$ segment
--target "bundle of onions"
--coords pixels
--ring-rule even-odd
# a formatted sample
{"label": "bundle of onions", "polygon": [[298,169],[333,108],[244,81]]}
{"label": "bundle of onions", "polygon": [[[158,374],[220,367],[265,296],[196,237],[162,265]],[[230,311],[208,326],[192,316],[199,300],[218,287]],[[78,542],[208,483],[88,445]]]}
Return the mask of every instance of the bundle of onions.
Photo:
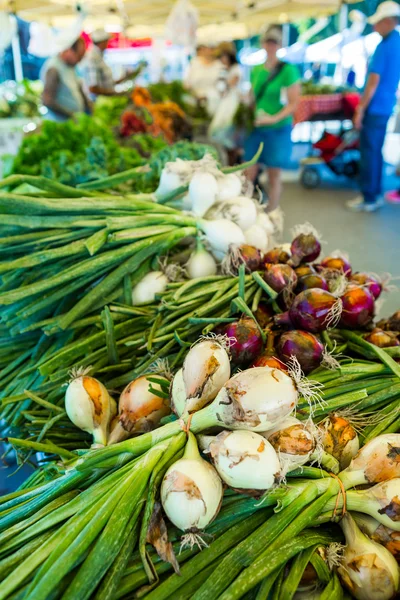
{"label": "bundle of onions", "polygon": [[346,546],[340,561],[339,574],[344,584],[355,598],[359,600],[389,600],[395,596],[399,588],[399,568],[392,554],[381,545],[371,540],[362,533],[349,513],[342,518],[340,524],[346,539]]}
{"label": "bundle of onions", "polygon": [[372,332],[364,337],[367,341],[381,348],[394,347],[400,345],[400,343],[397,332],[385,331],[379,328],[375,328]]}
{"label": "bundle of onions", "polygon": [[275,291],[279,293],[286,289],[292,290],[296,285],[297,281],[297,276],[294,270],[287,264],[270,264],[265,266],[264,279],[269,286]]}
{"label": "bundle of onions", "polygon": [[213,520],[217,516],[222,502],[223,488],[221,480],[214,467],[202,458],[198,450],[195,436],[189,432],[188,439],[183,457],[170,466],[165,475],[161,487],[161,502],[167,516],[172,523],[186,534],[183,539],[183,545],[205,545],[201,537],[201,533]]}
{"label": "bundle of onions", "polygon": [[324,346],[318,338],[310,332],[298,330],[292,330],[281,334],[278,344],[278,354],[280,359],[286,364],[294,355],[297,359],[303,372],[306,374],[310,372],[321,364],[324,354]]}
{"label": "bundle of onions", "polygon": [[308,222],[303,225],[296,227],[293,233],[295,236],[291,244],[291,254],[290,265],[297,266],[301,263],[306,262],[312,262],[317,259],[321,251],[321,245],[318,239],[318,235],[316,231]]}
{"label": "bundle of onions", "polygon": [[246,365],[256,358],[263,348],[263,339],[259,328],[252,318],[244,316],[238,321],[228,324],[224,330],[224,332],[231,341],[230,346],[230,352],[232,357],[232,361],[237,365]]}
{"label": "bundle of onions", "polygon": [[339,462],[341,470],[347,468],[351,461],[359,451],[359,439],[355,429],[348,420],[338,414],[333,413],[328,416],[326,420],[319,426],[322,434],[322,442],[324,450],[336,458]]}
{"label": "bundle of onions", "polygon": [[113,424],[108,443],[110,445],[117,443],[133,435],[150,431],[158,427],[162,418],[168,415],[171,411],[170,404],[166,395],[161,386],[161,382],[165,382],[166,386],[169,386],[169,380],[164,377],[157,375],[157,379],[160,383],[150,381],[155,377],[147,376],[142,376],[128,384],[121,394],[118,405],[118,415]]}
{"label": "bundle of onions", "polygon": [[314,288],[303,291],[296,296],[288,312],[280,314],[275,316],[275,321],[277,325],[288,325],[314,333],[320,332],[336,324],[341,316],[342,306],[341,300],[336,298],[333,294],[325,290]]}
{"label": "bundle of onions", "polygon": [[346,291],[341,298],[343,307],[341,317],[341,323],[343,327],[352,329],[363,328],[372,322],[375,307],[373,295],[365,288],[353,285],[349,285]]}
{"label": "bundle of onions", "polygon": [[384,525],[374,518],[361,512],[360,513],[353,511],[352,516],[363,533],[367,534],[374,541],[383,545],[396,559],[399,564],[400,561],[400,532],[396,531]]}
{"label": "bundle of onions", "polygon": [[205,339],[196,344],[190,349],[185,358],[182,369],[178,371],[174,378],[171,391],[171,399],[174,410],[179,416],[185,413],[189,413],[199,410],[212,401],[230,377],[230,362],[228,354],[224,346],[216,339]]}
{"label": "bundle of onions", "polygon": [[263,436],[269,441],[278,454],[284,473],[303,465],[310,460],[310,458],[315,449],[316,443],[313,435],[300,420],[294,417],[288,417],[282,423],[267,431],[263,432]]}
{"label": "bundle of onions", "polygon": [[93,441],[95,444],[106,445],[108,439],[110,424],[116,413],[116,403],[111,397],[103,384],[96,379],[85,374],[78,373],[74,374],[66,389],[65,400],[65,409],[70,420],[80,429],[87,432],[93,436]]}
{"label": "bundle of onions", "polygon": [[367,273],[358,272],[351,275],[351,279],[356,285],[367,288],[374,298],[375,300],[379,298],[383,290],[383,286],[381,282],[378,277]]}
{"label": "bundle of onions", "polygon": [[260,435],[254,432],[243,430],[223,431],[207,442],[207,446],[214,465],[220,476],[225,483],[236,490],[249,492],[250,490],[257,496],[261,492],[271,488],[279,480],[280,472],[280,465],[277,454],[269,442]]}

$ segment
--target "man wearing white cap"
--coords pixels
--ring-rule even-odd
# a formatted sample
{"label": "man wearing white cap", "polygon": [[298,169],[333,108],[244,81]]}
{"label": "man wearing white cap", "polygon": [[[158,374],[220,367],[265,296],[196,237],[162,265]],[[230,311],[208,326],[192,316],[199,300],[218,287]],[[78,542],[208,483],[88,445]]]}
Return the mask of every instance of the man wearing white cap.
{"label": "man wearing white cap", "polygon": [[58,54],[48,59],[44,65],[41,75],[44,82],[44,88],[42,98],[44,106],[49,110],[45,116],[46,119],[56,121],[64,121],[72,117],[75,113],[84,112],[90,112],[90,102],[83,91],[81,82],[76,71],[76,66],[81,60],[85,54],[86,48],[84,40],[80,37],[71,40],[69,35],[65,35],[56,40],[56,46]]}
{"label": "man wearing white cap", "polygon": [[382,150],[385,138],[387,124],[396,102],[396,95],[400,79],[400,32],[396,29],[400,21],[400,4],[391,0],[381,2],[376,12],[368,21],[381,36],[382,40],[376,49],[369,66],[365,88],[354,118],[354,126],[360,130],[361,166],[360,171],[360,184],[362,195],[349,202],[347,206],[350,210],[372,212],[378,209],[383,204],[382,195],[382,184],[383,162]]}
{"label": "man wearing white cap", "polygon": [[85,59],[82,64],[82,71],[86,86],[94,100],[98,95],[110,96],[117,95],[115,88],[115,84],[122,83],[135,75],[129,74],[114,82],[112,70],[107,64],[104,59],[104,53],[107,48],[111,35],[103,29],[97,29],[91,33],[91,37],[93,44],[87,53]]}

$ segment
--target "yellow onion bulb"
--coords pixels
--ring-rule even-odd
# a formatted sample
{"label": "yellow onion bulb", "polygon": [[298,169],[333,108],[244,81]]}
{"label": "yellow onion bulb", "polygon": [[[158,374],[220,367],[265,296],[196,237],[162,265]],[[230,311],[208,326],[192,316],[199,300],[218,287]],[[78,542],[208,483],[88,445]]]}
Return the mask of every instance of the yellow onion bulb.
{"label": "yellow onion bulb", "polygon": [[176,415],[180,417],[185,412],[186,404],[186,394],[185,385],[183,377],[183,370],[181,367],[176,373],[173,378],[171,386],[171,390],[170,399],[171,407],[173,411]]}
{"label": "yellow onion bulb", "polygon": [[94,443],[103,445],[107,444],[110,423],[115,413],[115,401],[112,399],[104,385],[96,379],[87,375],[80,375],[71,380],[66,390],[65,399],[65,407],[68,417],[76,426],[82,430],[92,434]]}
{"label": "yellow onion bulb", "polygon": [[279,480],[280,472],[280,464],[277,454],[269,442],[257,433],[245,430],[237,430],[235,431],[224,431],[218,434],[209,445],[209,450],[214,465],[224,482],[235,489],[260,492],[269,489]]}
{"label": "yellow onion bulb", "polygon": [[348,420],[336,414],[331,414],[326,420],[321,428],[322,438],[322,442],[324,450],[336,458],[339,462],[341,470],[347,468],[352,460],[359,450],[359,439],[355,429]]}
{"label": "yellow onion bulb", "polygon": [[352,515],[362,532],[366,534],[374,541],[383,545],[395,558],[398,563],[400,563],[400,532],[394,530],[389,527],[387,527],[374,518],[369,515],[366,515],[362,513],[352,511]]}
{"label": "yellow onion bulb", "polygon": [[338,571],[343,583],[357,600],[389,600],[395,597],[399,588],[399,568],[396,561],[392,555],[386,548],[365,536],[360,530],[350,514],[346,513],[340,523],[346,539],[346,544]]}
{"label": "yellow onion bulb", "polygon": [[200,456],[195,438],[190,432],[189,437],[183,457],[170,466],[165,475],[161,487],[161,502],[167,516],[172,523],[184,532],[195,533],[205,528],[218,514],[222,500],[223,492],[222,482],[214,467]]}
{"label": "yellow onion bulb", "polygon": [[[119,400],[117,421],[114,419],[113,426],[109,440],[109,445],[119,442],[135,434],[148,432],[159,426],[160,420],[171,412],[170,404],[168,399],[163,397],[162,389],[159,383],[150,382],[147,376],[142,376],[128,384],[122,392]],[[165,377],[157,376],[157,378],[169,383]],[[158,391],[160,395],[154,393]],[[153,388],[154,392],[150,390]]]}
{"label": "yellow onion bulb", "polygon": [[316,443],[314,437],[304,424],[294,417],[289,417],[281,423],[270,430],[263,432],[263,436],[268,440],[278,454],[280,460],[285,472],[289,471],[308,462],[315,449]]}

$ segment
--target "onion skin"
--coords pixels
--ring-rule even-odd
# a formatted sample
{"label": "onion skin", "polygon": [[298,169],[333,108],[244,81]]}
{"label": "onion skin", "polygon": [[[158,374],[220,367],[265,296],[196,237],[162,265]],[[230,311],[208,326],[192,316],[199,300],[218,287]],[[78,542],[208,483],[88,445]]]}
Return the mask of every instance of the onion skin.
{"label": "onion skin", "polygon": [[279,357],[283,362],[287,363],[293,355],[296,357],[304,373],[307,374],[320,365],[323,359],[324,347],[320,340],[310,332],[298,330],[292,330],[282,334],[278,343],[278,353]]}
{"label": "onion skin", "polygon": [[352,272],[352,268],[350,264],[347,260],[342,257],[326,257],[320,262],[320,266],[325,269],[331,269],[341,271],[350,279]]}
{"label": "onion skin", "polygon": [[372,332],[364,337],[365,340],[381,348],[394,347],[400,345],[400,341],[398,340],[396,332],[384,331],[379,328],[375,328]]}
{"label": "onion skin", "polygon": [[309,264],[304,264],[306,265],[301,265],[295,268],[295,271],[299,279],[304,276],[316,274],[316,270],[313,266]]}
{"label": "onion skin", "polygon": [[272,307],[268,304],[264,302],[260,302],[254,314],[256,319],[259,324],[263,329],[269,324],[273,321],[274,313]]}
{"label": "onion skin", "polygon": [[400,310],[395,313],[388,319],[383,319],[378,322],[377,325],[379,327],[386,331],[399,332],[400,332]]}
{"label": "onion skin", "polygon": [[378,280],[378,279],[371,275],[366,273],[358,272],[351,275],[351,281],[358,285],[362,287],[366,287],[373,296],[375,300],[379,298],[383,290],[383,286]]}
{"label": "onion skin", "polygon": [[263,256],[260,250],[254,246],[247,244],[242,244],[235,249],[235,251],[238,255],[238,259],[241,263],[245,265],[247,272],[252,272],[261,269]]}
{"label": "onion skin", "polygon": [[341,298],[343,304],[343,308],[341,318],[341,325],[347,328],[353,329],[364,328],[371,323],[374,313],[374,299],[371,293],[365,288],[351,285],[349,287]]}
{"label": "onion skin", "polygon": [[304,291],[296,296],[288,312],[275,316],[275,323],[278,325],[282,324],[291,326],[290,324],[298,329],[306,330],[312,333],[318,333],[326,329],[330,318],[332,309],[337,300],[334,295],[327,291],[316,288],[312,288]]}
{"label": "onion skin", "polygon": [[277,358],[271,355],[266,351],[259,355],[252,364],[251,367],[263,367],[267,366],[273,368],[281,370],[287,373],[288,369],[287,365]]}
{"label": "onion skin", "polygon": [[280,247],[277,247],[270,250],[264,254],[264,265],[266,266],[270,264],[276,264],[280,263],[282,264],[286,264],[290,258],[290,255]]}
{"label": "onion skin", "polygon": [[309,274],[301,277],[298,280],[296,288],[296,292],[299,293],[306,289],[317,288],[325,290],[329,290],[328,285],[324,277],[320,275],[316,274]]}
{"label": "onion skin", "polygon": [[296,285],[297,281],[297,276],[294,270],[289,265],[285,264],[270,264],[272,265],[267,265],[264,274],[264,279],[271,288],[278,293],[282,292],[285,288],[289,287],[291,289]]}
{"label": "onion skin", "polygon": [[349,421],[339,415],[331,414],[328,419],[324,424],[322,441],[324,450],[336,458],[339,462],[341,469],[347,468],[353,458],[357,453],[359,449],[359,441],[357,433]]}
{"label": "onion skin", "polygon": [[261,333],[253,319],[249,317],[242,317],[239,321],[229,324],[225,330],[225,334],[230,338],[235,338],[235,341],[232,342],[230,346],[230,352],[234,363],[238,365],[244,365],[248,364],[255,359],[262,350],[263,344]]}
{"label": "onion skin", "polygon": [[320,243],[313,233],[302,233],[295,237],[291,244],[291,255],[290,264],[297,267],[300,263],[307,262],[311,262],[317,259],[321,251],[321,245]]}

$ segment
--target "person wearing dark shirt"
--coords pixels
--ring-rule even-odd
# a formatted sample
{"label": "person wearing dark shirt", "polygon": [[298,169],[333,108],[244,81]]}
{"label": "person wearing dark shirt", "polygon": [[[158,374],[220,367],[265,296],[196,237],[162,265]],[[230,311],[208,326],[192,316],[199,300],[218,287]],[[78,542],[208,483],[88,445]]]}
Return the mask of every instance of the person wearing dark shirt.
{"label": "person wearing dark shirt", "polygon": [[400,21],[400,5],[391,0],[379,4],[377,11],[369,20],[377,32],[382,36],[382,40],[377,47],[370,63],[365,88],[354,117],[354,126],[360,130],[360,150],[361,154],[360,181],[361,195],[347,203],[348,208],[353,211],[361,211],[372,212],[383,206],[382,189],[383,157],[382,153],[388,121],[395,105],[400,76],[400,33],[396,28]]}

